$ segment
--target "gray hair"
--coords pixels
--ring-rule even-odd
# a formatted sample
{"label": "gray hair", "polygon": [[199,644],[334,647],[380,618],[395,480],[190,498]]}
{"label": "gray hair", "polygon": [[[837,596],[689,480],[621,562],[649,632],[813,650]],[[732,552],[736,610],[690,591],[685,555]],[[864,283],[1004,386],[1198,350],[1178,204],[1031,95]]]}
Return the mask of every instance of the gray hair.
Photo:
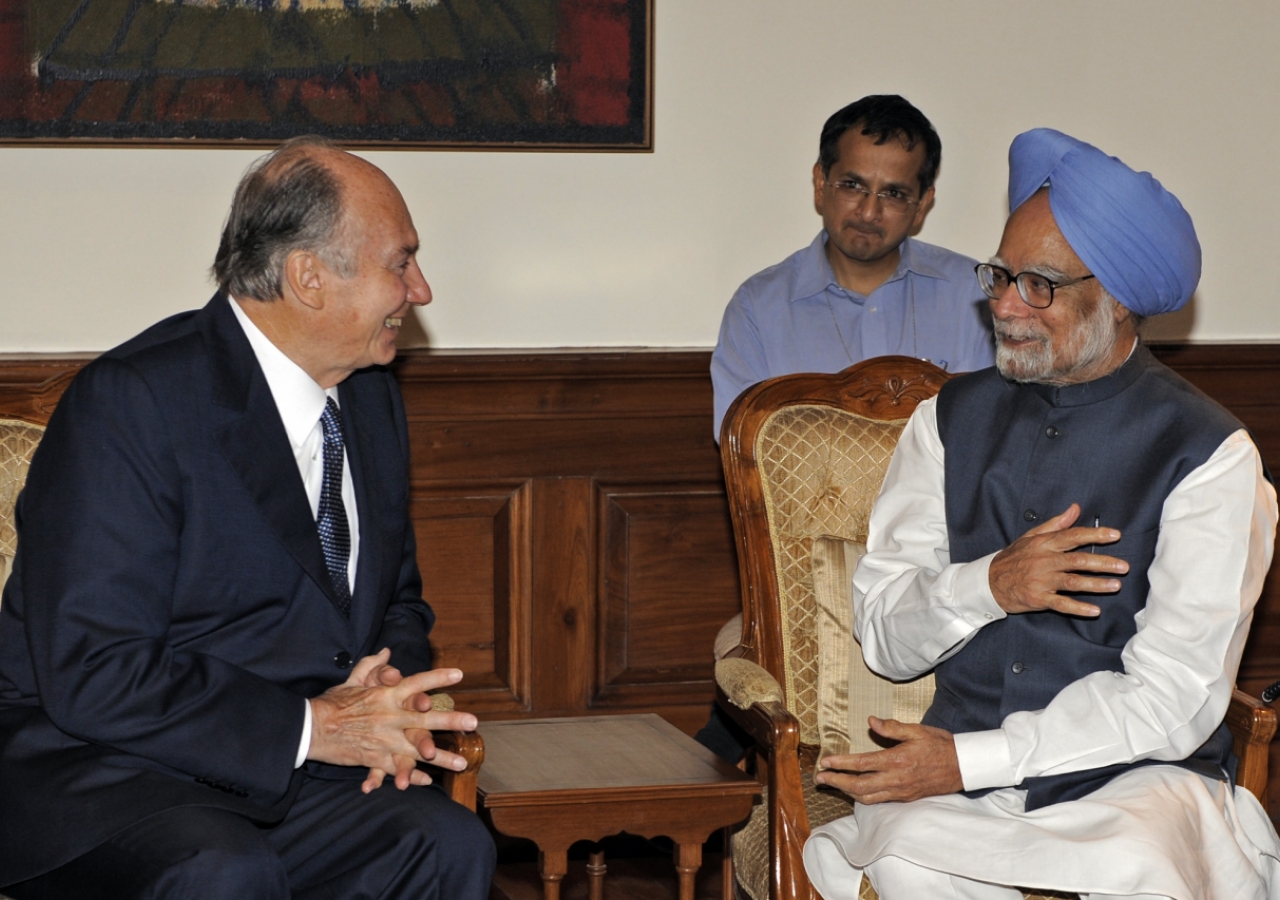
{"label": "gray hair", "polygon": [[232,295],[264,301],[281,298],[285,261],[294,250],[314,251],[326,265],[344,278],[353,276],[357,268],[352,248],[343,241],[343,197],[340,179],[318,158],[317,149],[337,149],[330,141],[313,135],[292,139],[250,166],[237,187],[211,271],[221,291]]}

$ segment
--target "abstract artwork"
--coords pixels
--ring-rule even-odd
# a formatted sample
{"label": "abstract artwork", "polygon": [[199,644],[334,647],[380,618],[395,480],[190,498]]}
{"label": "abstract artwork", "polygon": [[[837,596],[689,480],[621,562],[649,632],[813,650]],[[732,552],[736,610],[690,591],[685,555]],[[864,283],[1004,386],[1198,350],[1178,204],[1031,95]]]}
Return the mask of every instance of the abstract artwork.
{"label": "abstract artwork", "polygon": [[134,143],[169,146],[239,146],[272,144],[300,134],[320,134],[346,144],[389,147],[648,150],[652,142],[652,0],[0,0],[0,142],[9,144]]}

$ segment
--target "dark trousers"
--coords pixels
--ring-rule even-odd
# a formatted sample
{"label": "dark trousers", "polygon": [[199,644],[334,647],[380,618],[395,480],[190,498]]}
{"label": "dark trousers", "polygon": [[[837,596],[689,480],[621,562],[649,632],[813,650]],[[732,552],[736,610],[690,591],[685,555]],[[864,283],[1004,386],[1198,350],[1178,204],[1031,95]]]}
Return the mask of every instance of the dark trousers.
{"label": "dark trousers", "polygon": [[265,828],[233,813],[203,806],[172,809],[139,822],[88,853],[43,876],[3,890],[16,900],[184,900],[487,900],[496,855],[492,839],[477,817],[432,785],[398,792],[390,781],[367,796],[360,791],[360,781],[329,781],[308,777],[284,822]]}
{"label": "dark trousers", "polygon": [[695,736],[696,740],[723,759],[735,765],[740,762],[753,743],[751,737],[714,703],[708,721]]}

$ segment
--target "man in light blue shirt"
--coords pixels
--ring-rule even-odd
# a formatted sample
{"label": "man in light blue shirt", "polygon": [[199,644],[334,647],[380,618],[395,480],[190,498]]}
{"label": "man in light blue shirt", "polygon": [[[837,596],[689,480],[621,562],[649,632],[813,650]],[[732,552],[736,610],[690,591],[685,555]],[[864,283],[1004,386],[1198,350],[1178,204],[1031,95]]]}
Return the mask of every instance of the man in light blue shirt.
{"label": "man in light blue shirt", "polygon": [[719,439],[722,420],[730,404],[747,387],[771,377],[798,372],[835,372],[868,358],[896,353],[926,359],[952,372],[986,368],[995,361],[986,302],[974,275],[975,260],[909,237],[920,229],[934,199],[934,184],[941,157],[941,141],[925,116],[898,95],[873,95],[855,102],[834,114],[824,125],[813,175],[815,206],[825,226],[810,246],[745,281],[727,306],[711,365],[715,398],[714,436]]}
{"label": "man in light blue shirt", "polygon": [[[819,158],[813,169],[814,203],[825,227],[809,246],[748,279],[737,291],[726,309],[711,366],[714,394],[714,437],[718,441],[726,410],[745,389],[768,378],[799,372],[836,372],[870,357],[899,354],[926,359],[951,372],[985,369],[995,363],[988,304],[975,276],[976,260],[909,237],[920,229],[934,199],[934,185],[941,158],[941,141],[926,116],[898,95],[871,95],[846,106],[828,119],[821,133]],[[744,755],[750,739],[716,707],[696,739],[735,764]],[[726,624],[716,642],[718,657],[740,639],[741,616]]]}

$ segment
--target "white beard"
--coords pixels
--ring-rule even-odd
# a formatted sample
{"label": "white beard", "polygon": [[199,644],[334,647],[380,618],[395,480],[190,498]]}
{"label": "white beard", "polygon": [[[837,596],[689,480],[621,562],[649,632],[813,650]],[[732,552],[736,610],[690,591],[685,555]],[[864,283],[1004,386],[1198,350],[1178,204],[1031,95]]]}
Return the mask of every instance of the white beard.
{"label": "white beard", "polygon": [[[1055,350],[1047,330],[1033,321],[1011,322],[994,321],[996,365],[1001,375],[1009,380],[1026,383],[1064,384],[1073,382],[1075,374],[1088,369],[1112,351],[1118,332],[1118,324],[1113,313],[1115,301],[1104,295],[1077,324],[1068,341]],[[1006,346],[1001,337],[1016,340],[1031,340],[1036,342],[1028,346],[1013,348]]]}

